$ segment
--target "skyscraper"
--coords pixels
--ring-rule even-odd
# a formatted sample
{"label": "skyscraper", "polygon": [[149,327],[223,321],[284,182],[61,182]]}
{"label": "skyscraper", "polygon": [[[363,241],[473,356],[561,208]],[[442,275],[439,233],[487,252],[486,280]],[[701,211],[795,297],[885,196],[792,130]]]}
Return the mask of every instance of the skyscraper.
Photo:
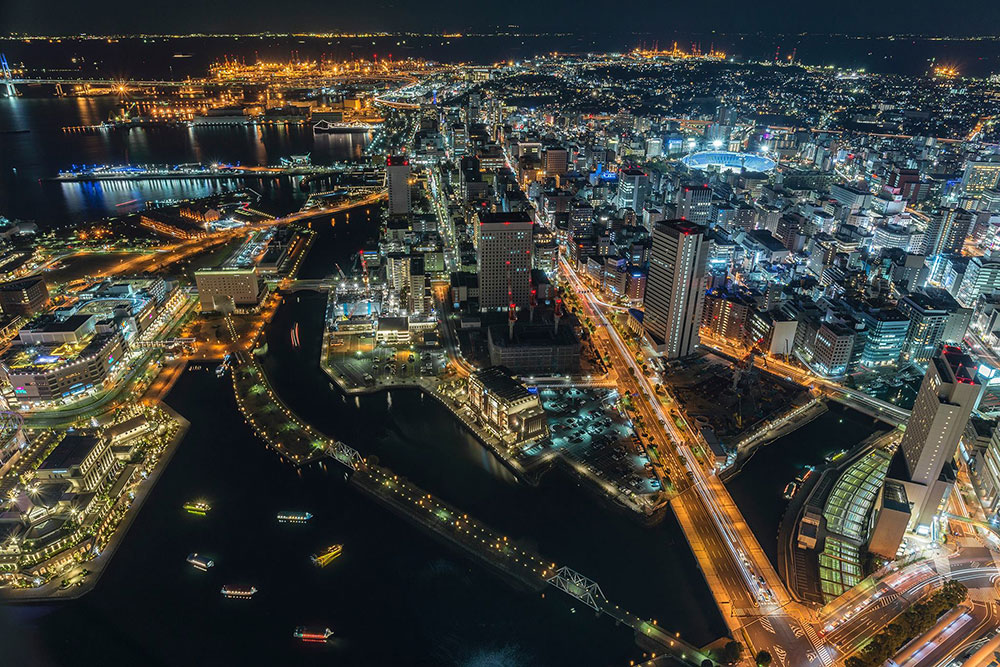
{"label": "skyscraper", "polygon": [[641,215],[646,198],[648,183],[648,176],[644,171],[637,169],[624,169],[619,173],[618,194],[618,208],[628,208]]}
{"label": "skyscraper", "polygon": [[387,160],[387,169],[389,204],[389,215],[405,215],[410,212],[411,202],[410,186],[409,182],[411,171],[409,159],[404,156],[390,156]]}
{"label": "skyscraper", "polygon": [[692,353],[699,341],[698,330],[701,322],[704,297],[704,283],[709,247],[702,227],[688,221],[655,222],[650,264],[644,301],[645,305],[643,326],[659,349],[669,359],[682,357]]}
{"label": "skyscraper", "polygon": [[710,218],[711,206],[711,189],[706,185],[688,185],[680,189],[677,194],[677,214],[680,218],[700,224],[706,224]]}
{"label": "skyscraper", "polygon": [[480,307],[481,311],[493,311],[506,309],[512,303],[518,308],[528,308],[530,297],[530,274],[532,263],[532,220],[526,212],[508,212],[504,213],[483,213],[479,215],[480,224],[479,231],[478,256]]}
{"label": "skyscraper", "polygon": [[980,391],[980,385],[976,378],[978,364],[958,347],[942,345],[931,359],[914,403],[913,409],[900,445],[909,479],[904,480],[908,496],[913,503],[911,528],[920,531],[929,530],[934,517],[953,483],[944,468],[954,456]]}
{"label": "skyscraper", "polygon": [[945,208],[934,215],[928,225],[925,233],[923,253],[926,257],[947,253],[960,254],[967,236],[973,224],[973,217],[971,213],[959,208]]}

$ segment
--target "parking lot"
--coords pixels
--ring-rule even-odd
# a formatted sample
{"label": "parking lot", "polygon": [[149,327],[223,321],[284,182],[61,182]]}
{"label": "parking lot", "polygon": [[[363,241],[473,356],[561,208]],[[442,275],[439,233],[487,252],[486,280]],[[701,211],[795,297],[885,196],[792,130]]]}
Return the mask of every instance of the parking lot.
{"label": "parking lot", "polygon": [[570,388],[562,389],[544,388],[539,391],[547,415],[551,436],[549,442],[537,445],[523,453],[529,458],[540,456],[550,451],[560,452],[584,466],[593,475],[606,481],[628,496],[653,494],[661,490],[660,482],[656,479],[644,448],[635,437],[633,427],[618,406],[618,393],[612,389],[596,388]]}

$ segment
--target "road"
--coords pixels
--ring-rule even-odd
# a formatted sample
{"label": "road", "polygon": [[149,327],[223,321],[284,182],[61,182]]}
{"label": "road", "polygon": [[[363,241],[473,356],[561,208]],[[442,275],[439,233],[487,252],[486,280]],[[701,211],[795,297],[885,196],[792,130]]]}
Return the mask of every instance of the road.
{"label": "road", "polygon": [[[564,259],[560,258],[560,269],[582,306],[583,314],[597,324],[593,340],[603,354],[613,360],[610,366],[617,371],[619,388],[631,395],[653,441],[660,444],[658,451],[678,486],[679,492],[671,503],[722,613],[734,636],[748,644],[751,654],[763,649],[769,651],[779,666],[830,665],[834,662],[809,623],[809,613],[790,600],[779,577],[719,478],[702,470],[691,449],[690,428],[683,435],[665,411],[651,384],[615,327],[607,319],[604,308]],[[677,452],[668,443],[676,444]]]}

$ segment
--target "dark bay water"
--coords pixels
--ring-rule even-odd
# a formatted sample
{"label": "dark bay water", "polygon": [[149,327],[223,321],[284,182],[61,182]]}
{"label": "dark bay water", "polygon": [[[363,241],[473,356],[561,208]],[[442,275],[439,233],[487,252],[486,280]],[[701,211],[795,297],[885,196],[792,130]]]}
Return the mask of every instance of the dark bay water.
{"label": "dark bay water", "polygon": [[310,126],[234,126],[137,128],[65,133],[62,127],[100,124],[119,102],[113,97],[81,98],[0,98],[0,130],[31,130],[27,133],[0,134],[0,215],[38,221],[41,227],[53,227],[141,210],[148,201],[195,198],[249,186],[263,195],[263,207],[279,214],[300,206],[306,195],[298,186],[298,179],[152,180],[114,182],[66,183],[45,180],[75,165],[110,164],[173,164],[193,162],[257,165],[276,165],[283,156],[309,154],[316,165],[358,159],[370,136],[364,133],[314,135]]}

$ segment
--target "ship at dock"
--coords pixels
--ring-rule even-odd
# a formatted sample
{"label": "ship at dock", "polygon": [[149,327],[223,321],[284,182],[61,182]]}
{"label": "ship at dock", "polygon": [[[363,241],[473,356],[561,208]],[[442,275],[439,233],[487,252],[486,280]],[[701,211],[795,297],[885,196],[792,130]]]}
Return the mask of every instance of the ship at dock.
{"label": "ship at dock", "polygon": [[323,643],[328,642],[333,635],[333,631],[328,628],[322,628],[302,626],[297,626],[293,632],[293,637],[304,642],[319,643]]}
{"label": "ship at dock", "polygon": [[306,523],[314,516],[308,512],[281,512],[277,514],[277,521],[284,523]]}
{"label": "ship at dock", "polygon": [[343,546],[339,544],[335,544],[325,549],[319,553],[311,556],[312,563],[318,567],[324,567],[334,560],[340,557],[343,550]]}
{"label": "ship at dock", "polygon": [[206,571],[210,568],[214,566],[214,562],[212,559],[202,556],[197,553],[190,553],[187,558],[186,561],[196,568],[202,571]]}
{"label": "ship at dock", "polygon": [[221,593],[224,597],[240,599],[251,599],[258,591],[254,586],[238,586],[226,585],[221,588]]}

